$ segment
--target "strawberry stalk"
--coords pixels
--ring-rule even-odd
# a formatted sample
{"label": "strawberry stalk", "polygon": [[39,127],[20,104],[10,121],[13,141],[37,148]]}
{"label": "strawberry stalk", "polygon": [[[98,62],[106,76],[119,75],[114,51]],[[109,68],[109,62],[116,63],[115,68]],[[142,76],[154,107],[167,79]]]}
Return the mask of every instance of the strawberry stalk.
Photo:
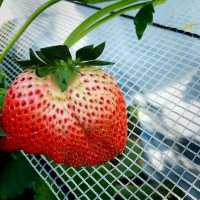
{"label": "strawberry stalk", "polygon": [[67,38],[64,43],[66,45],[70,48],[72,46],[82,38],[90,32],[94,30],[101,25],[118,16],[128,12],[132,10],[137,10],[149,3],[151,3],[155,6],[159,5],[165,2],[165,0],[151,0],[140,3],[136,3],[142,0],[122,0],[122,1],[115,3],[104,8],[98,11],[89,17],[84,21],[77,27],[75,29]]}
{"label": "strawberry stalk", "polygon": [[7,46],[5,47],[3,51],[0,55],[0,62],[1,64],[4,58],[12,47],[13,47],[16,42],[21,36],[28,27],[34,20],[35,19],[45,10],[56,3],[60,1],[61,0],[49,0],[49,1],[45,3],[35,10],[23,25],[19,30],[9,42]]}
{"label": "strawberry stalk", "polygon": [[121,0],[121,1],[108,6],[98,11],[89,17],[84,21],[76,28],[75,29],[68,37],[64,43],[69,47],[71,47],[75,42],[74,43],[75,38],[78,38],[79,34],[83,32],[82,31],[86,29],[97,22],[98,24],[98,20],[99,20],[107,15],[109,15],[111,12],[116,11],[125,7],[136,2],[141,1],[139,0]]}
{"label": "strawberry stalk", "polygon": [[97,28],[101,25],[107,22],[115,17],[119,16],[120,15],[130,11],[133,10],[139,9],[144,6],[147,2],[143,3],[141,3],[124,8],[114,12],[107,16],[101,19],[84,30],[83,31],[82,26],[77,27],[76,31],[75,32],[70,34],[68,38],[66,40],[64,44],[68,46],[69,47],[73,46],[73,45],[89,33],[96,29]]}

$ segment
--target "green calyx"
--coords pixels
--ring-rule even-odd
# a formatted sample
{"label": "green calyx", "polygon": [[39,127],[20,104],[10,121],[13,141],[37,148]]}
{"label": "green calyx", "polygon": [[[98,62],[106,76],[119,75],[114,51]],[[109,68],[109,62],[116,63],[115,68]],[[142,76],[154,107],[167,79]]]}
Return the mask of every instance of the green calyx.
{"label": "green calyx", "polygon": [[134,23],[136,28],[136,32],[138,39],[141,39],[144,33],[144,32],[149,24],[153,23],[153,13],[155,12],[154,10],[153,3],[151,2],[146,4],[145,4],[139,11],[136,15],[134,19]]}
{"label": "green calyx", "polygon": [[43,48],[38,51],[33,51],[31,48],[29,52],[30,59],[28,60],[16,61],[21,65],[23,69],[28,69],[26,68],[34,69],[37,76],[42,77],[47,76],[51,74],[56,84],[57,84],[63,93],[68,87],[70,81],[73,80],[77,73],[80,73],[80,69],[84,67],[94,66],[110,65],[114,63],[108,61],[98,60],[97,59],[102,53],[105,47],[105,42],[97,46],[91,45],[80,48],[82,49],[77,50],[76,54],[75,59],[73,59],[68,47],[65,45],[60,45]]}

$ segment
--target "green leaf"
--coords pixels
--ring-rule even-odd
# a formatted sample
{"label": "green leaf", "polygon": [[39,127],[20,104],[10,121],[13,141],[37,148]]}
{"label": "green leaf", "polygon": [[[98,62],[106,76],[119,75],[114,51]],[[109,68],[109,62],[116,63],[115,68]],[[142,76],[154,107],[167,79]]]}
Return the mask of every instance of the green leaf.
{"label": "green leaf", "polygon": [[3,2],[3,0],[0,0],[0,8]]}
{"label": "green leaf", "polygon": [[32,61],[32,65],[44,65],[45,64],[41,58],[40,60],[40,57],[35,53],[37,52],[34,52],[31,48],[29,51],[30,60]]}
{"label": "green leaf", "polygon": [[92,60],[94,61],[83,62],[78,64],[82,67],[83,66],[99,66],[112,65],[115,63],[107,61],[99,60]]}
{"label": "green leaf", "polygon": [[22,69],[24,69],[28,68],[33,65],[35,65],[35,63],[31,60],[16,60],[16,63],[22,67]]}
{"label": "green leaf", "polygon": [[4,69],[0,69],[0,88],[7,88],[8,86],[7,76],[6,75],[4,71],[2,70]]}
{"label": "green leaf", "polygon": [[136,32],[138,39],[141,39],[146,28],[149,23],[150,25],[153,21],[153,18],[154,8],[152,3],[149,3],[147,4],[139,10],[139,11],[136,15],[134,21],[134,23],[136,27]]}
{"label": "green leaf", "polygon": [[84,61],[88,61],[97,59],[102,53],[105,47],[105,42],[104,42],[99,45],[95,47],[92,45],[86,46],[80,49],[76,52],[76,60]]}
{"label": "green leaf", "polygon": [[35,66],[44,66],[46,63],[41,59],[39,57],[36,53],[37,52],[35,52],[31,49],[29,49],[29,52],[30,60],[19,60],[15,61],[24,69],[29,68],[35,68]]}
{"label": "green leaf", "polygon": [[0,126],[0,137],[2,137],[6,136],[6,134],[2,128]]}
{"label": "green leaf", "polygon": [[40,49],[41,53],[44,55],[47,60],[65,60],[65,61],[73,59],[72,58],[72,57],[68,47],[65,45],[56,45],[58,46],[53,46]]}
{"label": "green leaf", "polygon": [[34,192],[35,192],[34,196],[34,200],[54,200],[56,199],[54,195],[43,180],[40,178],[38,178],[34,187]]}
{"label": "green leaf", "polygon": [[69,82],[74,76],[75,74],[74,70],[69,66],[65,65],[60,65],[56,70],[54,74],[53,75],[55,79],[55,81],[61,90],[62,92],[66,90]]}
{"label": "green leaf", "polygon": [[49,66],[44,66],[42,67],[37,67],[36,70],[36,75],[40,77],[44,77],[56,71],[56,67],[52,66],[47,67]]}
{"label": "green leaf", "polygon": [[9,154],[6,154],[0,153],[0,162],[2,162],[3,162],[3,167],[1,163],[0,178],[0,199],[14,198],[18,195],[22,194],[24,191],[24,189],[32,187],[35,179],[36,174],[34,171],[28,164],[24,159],[20,159],[14,160],[10,155],[10,159],[8,155]]}
{"label": "green leaf", "polygon": [[49,59],[47,58],[46,57],[41,51],[37,51],[35,52],[40,59],[46,64],[54,63],[52,61],[52,58]]}

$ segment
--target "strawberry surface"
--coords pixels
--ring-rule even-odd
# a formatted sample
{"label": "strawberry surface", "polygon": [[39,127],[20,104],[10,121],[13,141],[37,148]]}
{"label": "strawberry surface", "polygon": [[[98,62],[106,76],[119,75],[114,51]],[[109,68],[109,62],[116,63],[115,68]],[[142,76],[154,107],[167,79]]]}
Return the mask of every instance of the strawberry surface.
{"label": "strawberry surface", "polygon": [[117,155],[122,153],[125,147],[127,136],[127,115],[125,102],[121,91],[114,79],[103,71],[94,67],[83,67],[75,78],[70,81],[69,85],[65,91],[61,91],[54,81],[52,76],[38,77],[33,70],[27,70],[19,75],[9,88],[4,102],[2,124],[3,128],[7,135],[0,140],[0,150],[9,151],[23,150],[28,153],[33,154],[43,154],[50,157],[57,163],[63,163],[74,167],[98,165],[113,159]]}

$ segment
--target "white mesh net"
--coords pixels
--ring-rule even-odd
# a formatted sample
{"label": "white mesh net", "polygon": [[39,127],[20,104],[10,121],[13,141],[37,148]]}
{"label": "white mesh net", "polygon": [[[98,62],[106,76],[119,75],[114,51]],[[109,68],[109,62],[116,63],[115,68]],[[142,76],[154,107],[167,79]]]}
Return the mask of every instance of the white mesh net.
{"label": "white mesh net", "polygon": [[[125,95],[127,104],[135,107],[135,112],[129,118],[129,137],[125,153],[113,161],[100,166],[76,169],[62,165],[58,165],[43,156],[36,156],[28,155],[22,152],[29,162],[48,185],[58,199],[92,199],[101,200],[114,199],[118,200],[129,199],[173,199],[196,200],[200,199],[200,156],[200,52],[200,43],[198,36],[194,37],[185,35],[181,33],[152,26],[148,28],[142,40],[138,41],[135,35],[132,20],[123,17],[119,17],[102,26],[75,45],[74,50],[86,44],[97,44],[106,40],[107,43],[103,58],[115,62],[114,66],[105,69],[117,79]],[[85,18],[96,10],[66,2],[61,2],[46,11],[31,25],[6,58],[3,65],[11,80],[22,70],[13,62],[17,58],[26,58],[29,47],[38,48],[62,43],[71,30]],[[175,27],[188,32],[199,34],[200,5],[198,0],[171,0],[156,11],[155,22],[167,26]],[[32,10],[44,1],[26,0],[13,1],[7,0],[7,4],[1,9],[0,20],[1,27],[0,32],[0,50],[4,47]],[[10,20],[3,24],[2,16]],[[12,15],[5,16],[7,12]]]}

